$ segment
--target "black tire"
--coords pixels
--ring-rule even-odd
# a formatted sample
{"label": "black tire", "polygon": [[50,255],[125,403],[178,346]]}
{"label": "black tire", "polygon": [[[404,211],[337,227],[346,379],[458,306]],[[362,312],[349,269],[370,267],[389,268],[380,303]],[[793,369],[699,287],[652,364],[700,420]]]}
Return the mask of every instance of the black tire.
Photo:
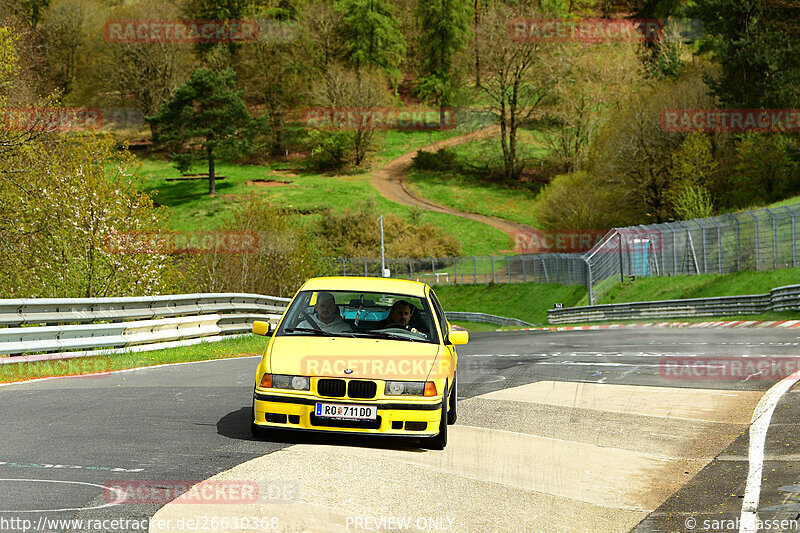
{"label": "black tire", "polygon": [[447,416],[447,424],[452,425],[456,423],[457,419],[457,376],[458,375],[454,374],[454,378],[450,393],[449,406]]}
{"label": "black tire", "polygon": [[436,436],[423,439],[422,444],[424,448],[435,450],[442,450],[446,447],[447,441],[447,429],[448,411],[447,390],[445,390],[445,394],[443,396],[441,414],[439,428],[439,432]]}
{"label": "black tire", "polygon": [[251,424],[251,434],[254,439],[259,440],[263,439],[267,437],[269,431],[261,426],[257,425],[255,422],[255,415],[254,406],[251,406],[251,414],[250,418]]}

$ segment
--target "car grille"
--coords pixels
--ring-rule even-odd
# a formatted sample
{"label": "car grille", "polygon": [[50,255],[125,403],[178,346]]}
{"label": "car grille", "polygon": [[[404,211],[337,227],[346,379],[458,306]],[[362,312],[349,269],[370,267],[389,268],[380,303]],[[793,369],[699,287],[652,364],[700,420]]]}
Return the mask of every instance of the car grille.
{"label": "car grille", "polygon": [[351,398],[371,398],[375,397],[377,389],[377,384],[372,381],[367,381],[351,380],[348,384],[348,396]]}
{"label": "car grille", "polygon": [[311,413],[310,418],[311,425],[316,426],[348,428],[367,429],[379,429],[381,425],[381,417],[377,415],[376,420],[347,420],[320,418]]}
{"label": "car grille", "polygon": [[319,395],[331,397],[344,397],[346,390],[346,382],[341,379],[320,379],[317,383],[317,390]]}

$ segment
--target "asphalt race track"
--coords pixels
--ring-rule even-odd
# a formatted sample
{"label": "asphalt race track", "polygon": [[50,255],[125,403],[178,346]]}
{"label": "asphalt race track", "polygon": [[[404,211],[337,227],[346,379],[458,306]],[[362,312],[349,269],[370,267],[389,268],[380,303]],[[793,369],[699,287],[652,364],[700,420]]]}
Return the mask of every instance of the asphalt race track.
{"label": "asphalt race track", "polygon": [[[737,531],[748,473],[750,420],[760,399],[781,377],[764,374],[721,378],[717,375],[669,373],[665,363],[714,358],[728,362],[799,356],[800,331],[785,329],[641,329],[595,331],[475,333],[459,353],[459,417],[444,451],[421,450],[408,440],[330,437],[282,434],[268,441],[253,441],[248,428],[256,358],[230,359],[135,370],[94,377],[52,379],[0,387],[0,531],[213,531],[210,518],[217,517],[216,531]],[[800,393],[791,391],[779,398],[766,438],[759,506],[760,520],[791,520],[800,515],[800,444],[794,424],[800,411]],[[168,489],[212,478],[212,482],[256,485],[258,501],[171,502]],[[164,487],[165,493],[144,501],[122,502],[105,486],[129,486],[139,481]],[[260,523],[221,528],[246,515],[263,519]],[[65,525],[57,520],[84,520]]]}

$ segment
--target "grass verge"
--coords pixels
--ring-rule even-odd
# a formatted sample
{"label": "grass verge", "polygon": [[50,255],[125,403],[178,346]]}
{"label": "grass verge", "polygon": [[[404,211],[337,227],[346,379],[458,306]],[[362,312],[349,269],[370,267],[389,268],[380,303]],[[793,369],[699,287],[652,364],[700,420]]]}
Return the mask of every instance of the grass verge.
{"label": "grass verge", "polygon": [[572,286],[527,282],[529,283],[507,284],[452,285],[438,285],[434,289],[446,311],[482,312],[499,316],[517,318],[533,324],[542,324],[547,322],[547,310],[553,307],[555,303],[563,303],[565,307],[574,306],[586,293],[585,286]]}
{"label": "grass verge", "polygon": [[0,383],[17,382],[46,377],[79,375],[141,367],[183,362],[211,360],[261,355],[268,341],[264,336],[247,335],[216,342],[144,352],[131,352],[115,354],[32,362],[8,363],[0,365]]}
{"label": "grass verge", "polygon": [[[694,298],[759,294],[764,294],[777,287],[800,283],[800,267],[770,271],[744,271],[727,274],[708,274],[689,276],[655,277],[639,278],[634,281],[618,284],[599,300],[597,304],[602,304]],[[582,298],[578,305],[587,305],[588,298]]]}

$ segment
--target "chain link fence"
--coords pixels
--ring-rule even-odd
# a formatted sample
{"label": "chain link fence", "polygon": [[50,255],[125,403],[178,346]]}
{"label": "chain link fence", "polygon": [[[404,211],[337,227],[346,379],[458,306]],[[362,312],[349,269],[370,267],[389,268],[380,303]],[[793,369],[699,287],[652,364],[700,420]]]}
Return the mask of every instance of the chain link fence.
{"label": "chain link fence", "polygon": [[[701,219],[612,229],[586,253],[550,253],[486,256],[441,257],[385,259],[391,277],[422,281],[432,284],[516,283],[529,281],[587,286],[590,306],[594,304],[615,285],[633,277],[687,275],[713,273],[722,274],[745,270],[770,270],[800,266],[798,255],[798,222],[800,203],[776,208],[765,208]],[[341,258],[332,259],[332,267],[342,275],[381,276],[381,259]]]}
{"label": "chain link fence", "polygon": [[755,271],[799,267],[798,250],[797,219],[800,214],[800,204],[775,208],[767,208],[687,221],[631,227],[612,230],[583,257],[587,265],[587,284],[590,306],[611,287],[631,276],[662,276],[704,274],[711,273],[722,274],[745,270]]}
{"label": "chain link fence", "polygon": [[[418,258],[386,258],[386,266],[392,278],[407,279],[426,282],[430,284],[465,284],[537,282],[581,285],[586,283],[586,270],[584,262],[575,260],[577,254],[557,253],[553,254],[530,254],[487,256],[436,257]],[[339,275],[381,277],[381,260],[366,258],[340,258],[333,260]]]}

